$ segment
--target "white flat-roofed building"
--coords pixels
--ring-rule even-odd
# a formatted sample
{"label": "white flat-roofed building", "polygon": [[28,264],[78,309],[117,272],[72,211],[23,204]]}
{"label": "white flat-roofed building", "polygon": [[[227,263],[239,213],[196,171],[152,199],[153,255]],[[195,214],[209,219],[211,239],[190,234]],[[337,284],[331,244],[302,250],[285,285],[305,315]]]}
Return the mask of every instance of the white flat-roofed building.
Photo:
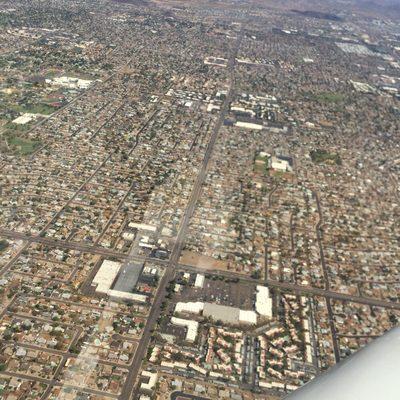
{"label": "white flat-roofed building", "polygon": [[196,280],[195,281],[194,286],[198,288],[203,288],[205,280],[205,276],[201,274],[197,274],[196,276]]}
{"label": "white flat-roofed building", "polygon": [[218,372],[212,371],[209,373],[210,377],[215,378],[223,378],[224,376],[223,374]]}
{"label": "white flat-roofed building", "polygon": [[284,160],[274,156],[273,155],[270,159],[269,164],[270,168],[274,170],[286,172],[289,171],[293,170],[292,169],[289,162],[286,160]]}
{"label": "white flat-roofed building", "polygon": [[242,310],[236,307],[227,306],[211,303],[205,303],[203,313],[204,317],[211,317],[215,321],[220,321],[227,324],[231,324],[235,325],[240,324],[257,324],[257,314],[253,311]]}
{"label": "white flat-roofed building", "polygon": [[112,285],[118,273],[121,266],[120,262],[116,262],[108,260],[104,260],[99,270],[93,280],[93,284],[97,284],[96,292],[104,293],[108,293],[108,291]]}
{"label": "white flat-roofed building", "polygon": [[263,129],[263,125],[258,124],[254,123],[239,121],[238,120],[235,124],[235,126],[242,128],[256,130],[261,130]]}
{"label": "white flat-roofed building", "polygon": [[149,379],[147,383],[143,382],[141,383],[140,388],[142,390],[152,391],[155,389],[158,378],[158,373],[154,373],[149,371],[142,371],[141,376]]}
{"label": "white flat-roofed building", "polygon": [[111,297],[118,298],[126,300],[130,300],[138,302],[143,303],[147,302],[147,296],[142,294],[125,292],[121,291],[113,290],[109,290],[107,294]]}
{"label": "white flat-roofed building", "polygon": [[197,321],[188,320],[180,318],[172,317],[171,319],[171,323],[175,325],[187,328],[186,339],[186,340],[190,342],[194,342],[196,340],[198,329],[198,325],[199,325]]}
{"label": "white flat-roofed building", "polygon": [[220,106],[218,105],[216,105],[211,103],[209,104],[208,104],[207,108],[207,112],[213,112],[214,110],[218,111],[220,110]]}
{"label": "white flat-roofed building", "polygon": [[202,312],[204,317],[211,317],[215,321],[220,321],[224,323],[236,325],[239,324],[257,324],[257,315],[255,311],[249,310],[242,310],[236,307],[221,305],[213,303],[191,302],[178,302],[175,307],[175,313],[190,313],[200,315]]}
{"label": "white flat-roofed building", "polygon": [[161,367],[169,368],[172,369],[174,368],[174,364],[173,362],[165,361],[161,361]]}
{"label": "white flat-roofed building", "polygon": [[130,232],[124,232],[122,235],[123,239],[127,240],[128,241],[133,241],[135,237],[135,234],[134,234]]}
{"label": "white flat-roofed building", "polygon": [[239,321],[240,323],[251,324],[257,324],[257,315],[254,311],[240,310],[239,311]]}
{"label": "white flat-roofed building", "polygon": [[42,115],[29,113],[24,113],[24,114],[18,117],[12,121],[12,123],[20,125],[23,125],[28,123],[33,120],[35,120]]}
{"label": "white flat-roofed building", "polygon": [[98,293],[102,293],[114,298],[126,300],[130,300],[138,302],[143,303],[147,302],[147,296],[140,294],[127,292],[116,290],[111,289],[111,285],[112,286],[118,274],[121,267],[121,263],[108,260],[104,260],[99,270],[91,283],[98,285],[95,290]]}
{"label": "white flat-roofed building", "polygon": [[251,116],[251,117],[255,117],[256,115],[254,111],[249,109],[243,108],[245,107],[236,106],[232,106],[231,109],[231,111],[235,112],[234,111],[247,114]]}
{"label": "white flat-roofed building", "polygon": [[77,89],[75,88],[83,89],[87,89],[91,85],[92,81],[78,78],[65,76],[60,76],[62,77],[56,77],[52,79],[45,79],[46,83],[53,85],[66,87],[72,89]]}
{"label": "white flat-roofed building", "polygon": [[139,230],[143,230],[147,231],[156,232],[157,228],[156,226],[146,224],[130,222],[128,226],[131,228],[135,228]]}
{"label": "white flat-roofed building", "polygon": [[269,291],[268,287],[262,286],[263,285],[258,285],[256,289],[257,290],[255,307],[258,314],[265,317],[272,318],[273,314],[272,309],[272,300],[270,297]]}

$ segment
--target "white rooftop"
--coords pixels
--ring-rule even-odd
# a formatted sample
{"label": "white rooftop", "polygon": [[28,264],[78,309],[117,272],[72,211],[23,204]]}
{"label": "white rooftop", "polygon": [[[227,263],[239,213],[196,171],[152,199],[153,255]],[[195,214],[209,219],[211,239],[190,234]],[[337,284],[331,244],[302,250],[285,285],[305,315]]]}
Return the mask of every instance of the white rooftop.
{"label": "white rooftop", "polygon": [[116,277],[121,266],[120,262],[116,262],[108,260],[104,260],[99,270],[93,280],[93,283],[97,284],[96,292],[107,293]]}
{"label": "white rooftop", "polygon": [[197,321],[188,320],[174,317],[171,318],[171,323],[175,325],[180,326],[187,328],[186,340],[192,342],[194,342],[197,336],[198,329],[198,325],[199,325]]}
{"label": "white rooftop", "polygon": [[104,260],[99,270],[94,278],[92,282],[97,285],[96,292],[105,294],[110,296],[116,298],[135,301],[142,303],[147,302],[147,296],[142,294],[125,292],[111,289],[111,287],[116,278],[121,267],[121,263],[108,260]]}
{"label": "white rooftop", "polygon": [[155,387],[158,379],[158,375],[157,373],[153,373],[149,371],[143,371],[141,375],[144,377],[145,377],[149,378],[148,383],[142,382],[140,386],[141,389],[143,390],[147,390],[152,391]]}
{"label": "white rooftop", "polygon": [[256,300],[255,306],[257,313],[263,316],[271,318],[272,316],[272,300],[270,297],[269,291],[268,287],[258,285],[256,289],[257,289]]}

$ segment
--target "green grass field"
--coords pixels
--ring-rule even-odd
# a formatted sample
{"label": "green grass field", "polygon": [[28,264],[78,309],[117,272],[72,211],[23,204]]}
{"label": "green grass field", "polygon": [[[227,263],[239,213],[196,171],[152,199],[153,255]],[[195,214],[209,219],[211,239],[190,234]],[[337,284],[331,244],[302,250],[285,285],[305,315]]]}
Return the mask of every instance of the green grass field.
{"label": "green grass field", "polygon": [[16,105],[12,108],[15,110],[21,113],[27,113],[38,114],[49,115],[56,111],[58,109],[54,107],[43,103],[38,103],[40,104],[22,105]]}
{"label": "green grass field", "polygon": [[336,153],[330,153],[325,150],[321,149],[316,149],[318,150],[311,151],[310,154],[311,158],[314,163],[326,163],[324,162],[330,163],[334,163],[338,165],[342,164],[341,163],[341,159],[340,156]]}
{"label": "green grass field", "polygon": [[4,251],[9,245],[8,241],[4,239],[2,240],[0,240],[0,253]]}
{"label": "green grass field", "polygon": [[330,92],[322,92],[317,94],[313,94],[312,96],[314,100],[323,103],[334,103],[334,104],[342,102],[346,99],[344,95],[340,93]]}
{"label": "green grass field", "polygon": [[23,138],[19,136],[15,135],[7,135],[7,142],[10,149],[17,154],[24,156],[27,155],[32,154],[41,144],[41,142],[39,141],[32,140]]}
{"label": "green grass field", "polygon": [[259,163],[255,162],[254,165],[254,171],[260,173],[267,174],[268,172],[268,157],[264,156],[257,155],[255,161],[261,161],[264,163]]}

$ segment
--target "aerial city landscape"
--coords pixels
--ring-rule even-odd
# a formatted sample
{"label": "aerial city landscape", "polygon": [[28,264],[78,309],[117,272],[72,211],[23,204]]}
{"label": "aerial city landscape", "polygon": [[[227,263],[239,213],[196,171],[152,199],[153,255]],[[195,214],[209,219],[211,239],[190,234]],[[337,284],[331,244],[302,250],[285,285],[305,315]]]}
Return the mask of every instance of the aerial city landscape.
{"label": "aerial city landscape", "polygon": [[400,320],[400,8],[386,1],[190,0],[0,0],[0,398],[6,400],[98,400],[281,399],[397,325]]}

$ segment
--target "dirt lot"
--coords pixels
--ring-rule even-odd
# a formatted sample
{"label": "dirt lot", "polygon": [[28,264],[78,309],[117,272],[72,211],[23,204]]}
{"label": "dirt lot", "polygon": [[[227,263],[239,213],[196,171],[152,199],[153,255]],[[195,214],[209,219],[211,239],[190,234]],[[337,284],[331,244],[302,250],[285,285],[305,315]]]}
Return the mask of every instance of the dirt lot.
{"label": "dirt lot", "polygon": [[201,268],[212,271],[213,270],[228,270],[228,262],[214,259],[214,258],[196,253],[197,252],[183,251],[179,262],[182,264],[188,265]]}

